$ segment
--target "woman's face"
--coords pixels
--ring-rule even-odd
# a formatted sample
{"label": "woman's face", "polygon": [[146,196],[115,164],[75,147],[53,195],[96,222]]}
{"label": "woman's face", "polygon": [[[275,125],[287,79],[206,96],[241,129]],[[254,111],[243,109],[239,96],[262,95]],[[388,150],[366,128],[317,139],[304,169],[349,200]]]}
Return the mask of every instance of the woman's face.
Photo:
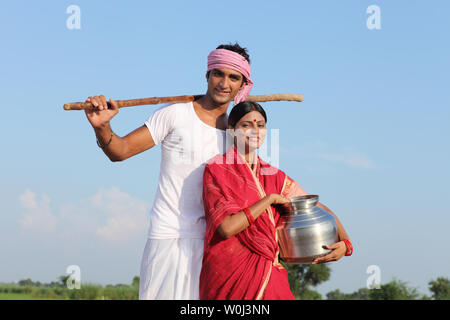
{"label": "woman's face", "polygon": [[262,114],[257,111],[251,111],[241,118],[236,125],[234,129],[234,135],[237,140],[237,145],[239,149],[245,146],[245,151],[253,151],[257,149],[262,145],[266,135],[266,123]]}

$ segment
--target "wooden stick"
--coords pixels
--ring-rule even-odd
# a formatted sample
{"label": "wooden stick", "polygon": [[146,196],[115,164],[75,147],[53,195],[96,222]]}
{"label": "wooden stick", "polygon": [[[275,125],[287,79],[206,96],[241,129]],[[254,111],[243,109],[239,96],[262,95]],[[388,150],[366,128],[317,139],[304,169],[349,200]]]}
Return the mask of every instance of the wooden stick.
{"label": "wooden stick", "polygon": [[[199,99],[203,95],[187,95],[183,96],[157,97],[138,99],[124,100],[117,100],[119,108],[126,107],[142,105],[151,105],[165,103],[170,103],[191,102]],[[303,101],[303,96],[300,94],[272,94],[270,95],[262,95],[248,96],[247,101],[257,102],[278,101],[296,101],[300,102]],[[94,106],[90,103],[82,102],[76,102],[64,104],[64,110],[82,110],[91,108]],[[108,106],[110,109],[110,104],[108,101]]]}

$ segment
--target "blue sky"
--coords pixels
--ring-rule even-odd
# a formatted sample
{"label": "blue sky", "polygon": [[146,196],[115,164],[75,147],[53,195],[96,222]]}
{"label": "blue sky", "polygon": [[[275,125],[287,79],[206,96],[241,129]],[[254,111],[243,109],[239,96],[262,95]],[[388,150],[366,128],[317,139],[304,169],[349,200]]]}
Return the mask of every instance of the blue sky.
{"label": "blue sky", "polygon": [[[211,2],[207,1],[145,1],[132,3],[124,1],[15,1],[2,3],[0,13],[0,33],[2,41],[0,75],[2,126],[2,163],[0,174],[0,282],[11,282],[26,278],[49,282],[64,274],[68,265],[80,265],[82,282],[109,283],[128,283],[138,273],[147,230],[147,214],[153,200],[159,173],[160,151],[158,147],[121,163],[111,163],[96,146],[94,133],[82,112],[62,110],[65,102],[83,101],[87,96],[99,94],[118,99],[205,93],[206,55],[219,44],[237,41],[249,50],[252,64],[253,94],[302,92],[305,99],[303,103],[277,102],[264,104],[268,117],[268,127],[280,131],[280,167],[310,193],[314,193],[339,216],[354,244],[354,256],[331,264],[331,279],[317,289],[323,294],[337,288],[349,293],[366,286],[368,266],[377,265],[381,271],[381,283],[389,282],[395,277],[428,294],[427,282],[440,276],[450,277],[450,255],[446,253],[446,234],[450,225],[449,178],[450,100],[449,96],[450,46],[448,41],[450,4],[446,1],[244,1]],[[111,124],[117,134],[124,135],[142,125],[156,106],[121,109]],[[381,11],[381,30],[369,30],[366,25],[369,5],[378,5]],[[81,29],[69,30],[66,25],[69,5],[78,5],[81,11]]]}

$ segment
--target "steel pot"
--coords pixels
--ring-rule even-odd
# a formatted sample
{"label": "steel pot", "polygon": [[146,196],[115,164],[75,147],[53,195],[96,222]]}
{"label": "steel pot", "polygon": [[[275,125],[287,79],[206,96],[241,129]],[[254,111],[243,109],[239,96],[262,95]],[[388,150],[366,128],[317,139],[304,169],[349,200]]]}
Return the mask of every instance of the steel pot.
{"label": "steel pot", "polygon": [[281,209],[284,213],[283,221],[277,231],[278,235],[280,251],[280,258],[288,263],[301,264],[306,264],[310,263],[316,258],[328,254],[331,250],[322,248],[325,245],[330,245],[338,241],[337,226],[334,216],[316,205],[319,199],[318,195],[308,195],[291,198],[291,203],[282,205]]}

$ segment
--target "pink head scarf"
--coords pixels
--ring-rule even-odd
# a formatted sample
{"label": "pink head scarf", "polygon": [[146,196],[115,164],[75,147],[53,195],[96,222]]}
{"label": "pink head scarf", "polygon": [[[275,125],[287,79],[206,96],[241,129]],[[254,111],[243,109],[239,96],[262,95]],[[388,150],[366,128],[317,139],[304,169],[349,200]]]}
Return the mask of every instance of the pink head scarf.
{"label": "pink head scarf", "polygon": [[214,69],[222,68],[226,68],[234,70],[240,72],[247,80],[247,85],[242,89],[238,92],[234,99],[234,104],[241,102],[246,100],[250,92],[254,82],[250,78],[251,67],[248,62],[244,57],[237,53],[230,50],[222,49],[217,49],[208,54],[208,62],[207,71]]}

